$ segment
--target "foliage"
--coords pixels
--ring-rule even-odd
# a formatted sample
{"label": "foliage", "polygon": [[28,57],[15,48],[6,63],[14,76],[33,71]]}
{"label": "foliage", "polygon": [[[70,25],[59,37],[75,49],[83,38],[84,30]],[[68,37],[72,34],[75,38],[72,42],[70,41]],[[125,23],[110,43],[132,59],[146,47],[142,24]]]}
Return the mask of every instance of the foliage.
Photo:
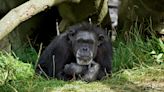
{"label": "foliage", "polygon": [[35,64],[37,59],[38,55],[36,51],[33,47],[30,47],[25,45],[25,46],[22,47],[18,49],[15,53],[17,57],[18,58],[22,61],[26,63],[30,63]]}
{"label": "foliage", "polygon": [[3,53],[1,51],[0,56],[0,85],[4,85],[6,83],[11,80],[26,79],[32,77],[34,73],[34,70],[32,69],[32,65],[27,63],[24,63],[20,61],[19,60],[14,58],[11,54]]}
{"label": "foliage", "polygon": [[[130,68],[147,64],[150,65],[160,62],[164,62],[164,58],[163,51],[164,45],[162,41],[155,37],[157,36],[151,30],[151,26],[146,29],[145,30],[141,23],[139,26],[137,23],[136,23],[131,29],[120,35],[122,37],[118,37],[116,41],[113,43],[114,47],[113,67],[115,69],[112,71],[117,71],[123,68],[124,69]],[[148,34],[143,35],[144,31],[142,30],[147,31]],[[152,51],[155,51],[154,56],[152,55]]]}
{"label": "foliage", "polygon": [[164,63],[164,44],[161,39],[159,39],[157,40],[158,44],[157,45],[159,50],[155,51],[154,49],[151,53],[152,57],[154,58],[157,63]]}

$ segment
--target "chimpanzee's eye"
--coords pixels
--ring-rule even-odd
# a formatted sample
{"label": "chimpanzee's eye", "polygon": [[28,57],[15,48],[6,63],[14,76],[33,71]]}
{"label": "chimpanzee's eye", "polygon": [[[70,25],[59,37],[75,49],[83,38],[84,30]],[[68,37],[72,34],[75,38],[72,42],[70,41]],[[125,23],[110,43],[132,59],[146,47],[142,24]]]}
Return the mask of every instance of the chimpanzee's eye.
{"label": "chimpanzee's eye", "polygon": [[94,41],[92,40],[87,40],[87,43],[92,44],[94,44]]}
{"label": "chimpanzee's eye", "polygon": [[83,43],[81,44],[85,43],[90,44],[94,44],[94,41],[92,40],[87,39],[87,40],[82,39],[78,39],[77,42],[78,43]]}
{"label": "chimpanzee's eye", "polygon": [[78,39],[77,42],[78,43],[84,43],[86,42],[82,39]]}

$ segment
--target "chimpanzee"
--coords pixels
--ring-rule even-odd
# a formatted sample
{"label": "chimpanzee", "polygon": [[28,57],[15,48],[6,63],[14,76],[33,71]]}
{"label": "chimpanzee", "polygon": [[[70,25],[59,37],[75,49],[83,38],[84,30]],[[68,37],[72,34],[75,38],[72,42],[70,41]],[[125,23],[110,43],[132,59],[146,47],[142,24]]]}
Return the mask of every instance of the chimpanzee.
{"label": "chimpanzee", "polygon": [[77,77],[80,78],[81,75],[82,80],[90,82],[90,81],[99,80],[103,78],[107,74],[111,75],[112,65],[112,45],[104,30],[92,24],[85,22],[84,22],[71,26],[67,29],[67,31],[56,37],[44,51],[41,56],[38,63],[36,70],[37,73],[42,74],[44,73],[50,77],[55,77],[59,79],[66,80],[71,80],[74,76],[80,75],[80,76]]}

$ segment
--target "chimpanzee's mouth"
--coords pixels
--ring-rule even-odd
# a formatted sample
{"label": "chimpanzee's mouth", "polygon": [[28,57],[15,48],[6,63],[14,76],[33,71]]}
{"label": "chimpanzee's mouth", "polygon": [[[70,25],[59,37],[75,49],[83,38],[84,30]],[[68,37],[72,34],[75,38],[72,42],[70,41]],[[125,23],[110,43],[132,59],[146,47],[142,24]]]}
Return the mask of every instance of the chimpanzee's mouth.
{"label": "chimpanzee's mouth", "polygon": [[84,56],[86,57],[77,57],[77,59],[76,59],[78,64],[81,65],[89,65],[92,61],[92,57],[88,57]]}
{"label": "chimpanzee's mouth", "polygon": [[76,54],[76,60],[77,64],[82,65],[87,65],[91,64],[91,63],[93,60],[93,53],[91,52],[84,54],[85,53],[81,54],[79,51],[79,49]]}
{"label": "chimpanzee's mouth", "polygon": [[88,56],[80,56],[82,57],[77,57],[77,59],[85,61],[90,61],[92,58]]}

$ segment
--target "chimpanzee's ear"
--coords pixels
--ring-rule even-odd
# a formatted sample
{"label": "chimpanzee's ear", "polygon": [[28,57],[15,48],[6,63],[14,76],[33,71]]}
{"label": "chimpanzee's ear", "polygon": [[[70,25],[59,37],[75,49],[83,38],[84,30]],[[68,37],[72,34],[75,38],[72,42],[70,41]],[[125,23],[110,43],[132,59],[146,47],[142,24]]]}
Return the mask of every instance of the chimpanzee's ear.
{"label": "chimpanzee's ear", "polygon": [[73,30],[69,30],[68,35],[68,39],[72,41],[74,38],[75,32],[77,31]]}
{"label": "chimpanzee's ear", "polygon": [[105,40],[105,36],[106,35],[100,34],[98,36],[98,45],[101,45]]}

